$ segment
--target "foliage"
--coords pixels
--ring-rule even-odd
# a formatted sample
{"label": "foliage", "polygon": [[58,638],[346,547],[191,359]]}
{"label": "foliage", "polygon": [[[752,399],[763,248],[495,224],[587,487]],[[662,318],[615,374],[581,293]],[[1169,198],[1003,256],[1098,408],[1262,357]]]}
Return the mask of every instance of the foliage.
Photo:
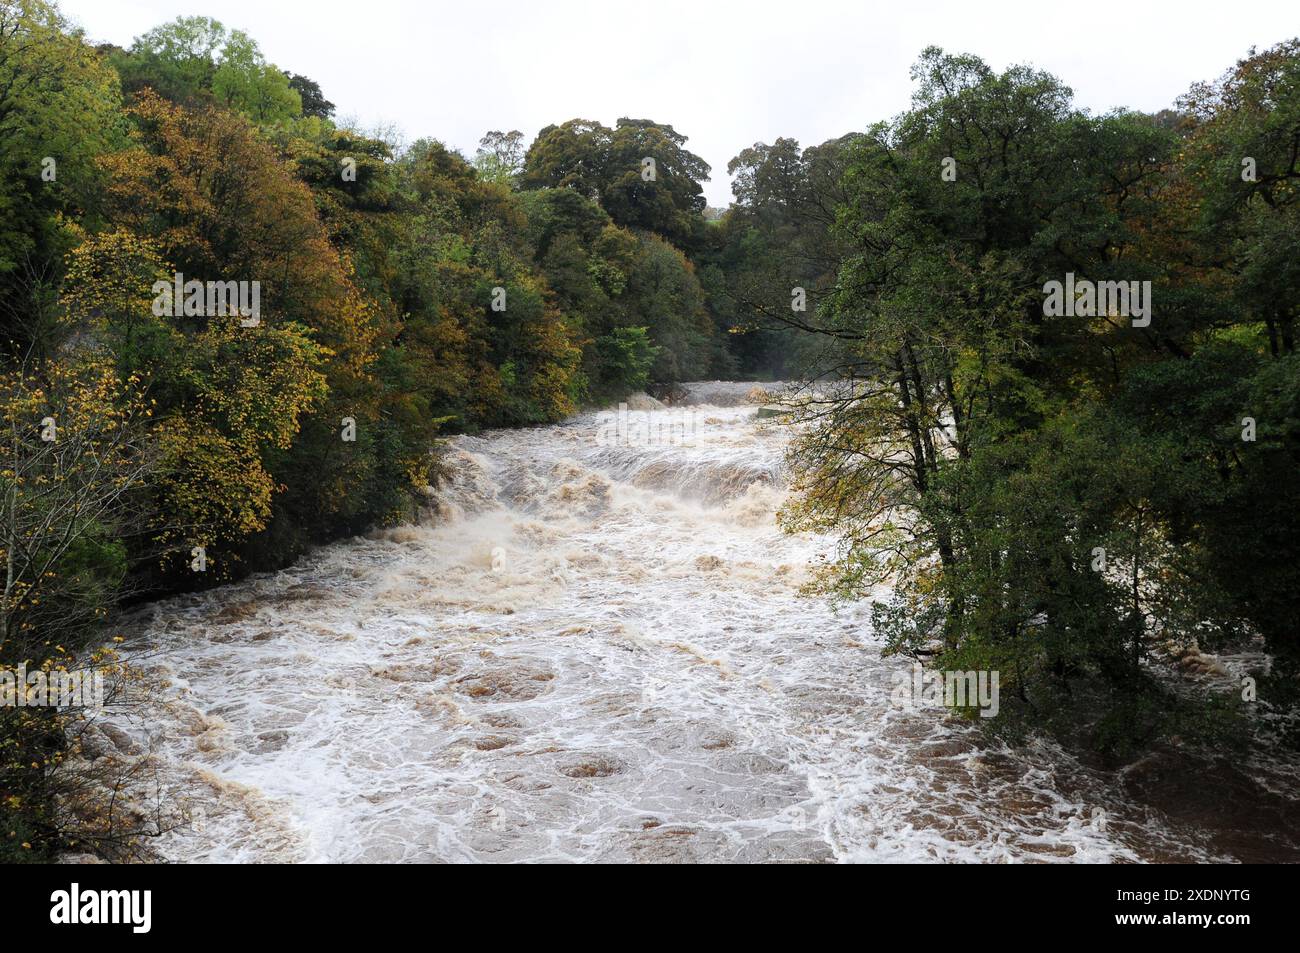
{"label": "foliage", "polygon": [[[1290,44],[1245,61],[1216,87],[1194,91],[1190,111],[1173,124],[1129,113],[1092,117],[1070,108],[1070,92],[1050,75],[1018,66],[998,75],[976,58],[927,50],[914,72],[918,87],[912,110],[852,145],[835,229],[848,250],[812,329],[834,342],[828,401],[817,407],[793,460],[800,497],[785,513],[789,526],[838,532],[843,550],[820,584],[841,597],[859,597],[888,582],[894,594],[875,605],[876,625],[892,653],[938,647],[940,666],[999,670],[1026,714],[1043,726],[1091,725],[1093,744],[1115,755],[1174,730],[1183,710],[1147,664],[1171,642],[1213,647],[1260,632],[1281,659],[1295,656],[1296,578],[1296,367],[1289,333],[1295,301],[1286,284],[1297,232],[1283,223],[1292,205],[1282,130],[1300,135],[1300,119],[1285,97],[1262,89],[1292,90],[1297,48]],[[1120,312],[1050,315],[1041,292],[1068,273],[1095,281],[1150,281],[1155,304],[1149,328]],[[787,149],[781,164],[755,165],[739,179],[742,195],[782,182],[795,154]],[[1259,152],[1263,180],[1243,187],[1234,157],[1247,147]],[[1258,438],[1242,440],[1245,417],[1258,421]]]}
{"label": "foliage", "polygon": [[[157,458],[148,438],[150,410],[137,379],[120,380],[111,363],[90,356],[17,366],[0,374],[0,424],[3,428],[0,471],[0,554],[5,580],[0,606],[0,673],[9,687],[29,691],[22,676],[49,678],[70,672],[94,673],[114,685],[126,673],[113,653],[103,648],[104,624],[124,586],[130,568],[125,542],[143,531],[149,515],[145,490]],[[97,840],[105,853],[129,852],[135,835],[144,828],[123,819],[103,774],[67,776],[65,731],[77,732],[86,707],[0,707],[0,816],[4,821],[0,853],[8,861],[48,859],[53,851]]]}
{"label": "foliage", "polygon": [[241,30],[229,31],[215,19],[198,16],[181,16],[138,37],[128,51],[112,50],[110,59],[122,77],[123,88],[132,93],[148,88],[174,102],[191,105],[215,102],[260,122],[273,123],[303,114],[303,103],[298,87],[306,88],[312,97],[310,115],[320,115],[328,105],[313,82],[299,76],[295,87],[291,76],[266,62],[256,42]]}
{"label": "foliage", "polygon": [[[620,118],[612,130],[597,122],[579,119],[542,129],[526,154],[522,179],[525,187],[571,187],[600,204],[618,225],[654,231],[682,247],[693,247],[699,240],[705,203],[700,182],[708,180],[710,168],[702,159],[685,149],[686,137],[676,132],[672,126],[641,119]],[[653,160],[652,175],[645,161]]]}

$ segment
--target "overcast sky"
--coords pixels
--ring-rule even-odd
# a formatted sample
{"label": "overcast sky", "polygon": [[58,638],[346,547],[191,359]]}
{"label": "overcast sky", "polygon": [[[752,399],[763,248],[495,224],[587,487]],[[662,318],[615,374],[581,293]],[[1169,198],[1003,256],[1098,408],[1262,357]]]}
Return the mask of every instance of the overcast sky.
{"label": "overcast sky", "polygon": [[486,129],[520,129],[529,142],[544,125],[579,117],[612,124],[622,115],[671,123],[714,169],[705,191],[711,205],[724,206],[732,199],[725,165],[742,147],[786,135],[807,146],[856,130],[906,109],[910,99],[909,66],[927,44],[979,55],[997,69],[1021,61],[1052,71],[1074,89],[1078,104],[1098,112],[1120,105],[1150,111],[1168,106],[1194,81],[1215,78],[1254,45],[1263,48],[1300,33],[1300,7],[1295,0],[1119,2],[1100,0],[1082,3],[909,0],[886,3],[820,0],[722,2],[661,0],[576,2],[442,0],[60,0],[63,11],[86,28],[91,38],[127,46],[135,35],[179,15],[203,14],[251,33],[271,62],[316,80],[342,116],[353,116],[364,126],[395,123],[408,141],[433,136],[471,156]]}

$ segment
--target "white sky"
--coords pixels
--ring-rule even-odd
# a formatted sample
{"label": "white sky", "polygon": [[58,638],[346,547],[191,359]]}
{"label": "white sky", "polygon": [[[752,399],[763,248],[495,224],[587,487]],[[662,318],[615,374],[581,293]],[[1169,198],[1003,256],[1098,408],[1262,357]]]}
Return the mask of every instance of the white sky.
{"label": "white sky", "polygon": [[472,156],[483,131],[518,128],[529,142],[543,126],[581,116],[611,125],[622,115],[671,123],[714,169],[705,191],[711,205],[724,206],[731,200],[726,164],[742,147],[788,135],[806,146],[861,128],[906,109],[912,92],[908,69],[925,45],[978,54],[997,70],[1022,61],[1052,71],[1074,89],[1077,103],[1098,112],[1120,105],[1151,111],[1168,106],[1194,81],[1215,78],[1255,45],[1261,49],[1300,33],[1300,9],[1295,0],[1183,0],[1059,3],[1048,0],[910,0],[887,2],[808,0],[720,2],[716,0],[563,0],[453,0],[296,0],[59,0],[65,13],[83,25],[92,39],[126,46],[139,33],[179,15],[203,14],[252,34],[271,63],[316,80],[341,117],[354,116],[365,127],[392,122],[408,141],[430,135]]}

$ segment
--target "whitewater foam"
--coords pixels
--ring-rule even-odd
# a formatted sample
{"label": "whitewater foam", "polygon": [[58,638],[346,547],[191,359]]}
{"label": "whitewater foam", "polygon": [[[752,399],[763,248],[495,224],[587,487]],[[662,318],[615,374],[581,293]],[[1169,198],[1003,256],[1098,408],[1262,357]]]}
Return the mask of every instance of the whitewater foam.
{"label": "whitewater foam", "polygon": [[[933,712],[892,709],[888,694],[903,661],[881,659],[864,604],[839,610],[797,595],[809,565],[832,549],[830,539],[781,533],[773,517],[785,496],[782,459],[787,434],[756,421],[755,386],[713,383],[687,386],[687,400],[701,409],[695,440],[686,447],[601,445],[602,414],[588,414],[557,426],[453,440],[428,520],[322,548],[286,571],[153,605],[131,645],[162,657],[187,714],[162,713],[151,743],[169,788],[204,820],[160,839],[160,853],[174,861],[547,861],[1108,860],[1209,856],[1196,842],[1161,833],[1158,821],[1121,801],[1061,751],[1041,745],[1018,753],[988,748],[971,727]],[[1102,830],[1089,820],[1100,807],[1110,821]]]}

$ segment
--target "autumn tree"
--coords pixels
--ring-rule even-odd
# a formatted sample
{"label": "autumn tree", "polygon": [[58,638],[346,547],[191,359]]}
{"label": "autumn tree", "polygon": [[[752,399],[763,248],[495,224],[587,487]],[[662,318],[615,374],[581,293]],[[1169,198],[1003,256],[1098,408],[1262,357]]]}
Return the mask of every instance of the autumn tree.
{"label": "autumn tree", "polygon": [[[4,582],[0,605],[0,673],[14,690],[29,691],[28,676],[52,683],[63,675],[96,676],[112,691],[125,672],[115,654],[102,648],[107,636],[104,625],[122,591],[130,568],[127,540],[146,532],[149,516],[147,487],[157,458],[149,438],[150,408],[138,379],[120,380],[112,364],[93,354],[69,353],[36,367],[29,362],[5,369],[0,375],[0,554]],[[81,698],[36,707],[0,706],[0,816],[5,820],[0,852],[7,860],[50,859],[56,851],[71,848],[88,824],[103,833],[100,823],[107,819],[108,840],[123,846],[131,837],[132,824],[110,804],[112,791],[91,790],[61,769],[69,751],[64,731],[76,732],[95,699]]]}

